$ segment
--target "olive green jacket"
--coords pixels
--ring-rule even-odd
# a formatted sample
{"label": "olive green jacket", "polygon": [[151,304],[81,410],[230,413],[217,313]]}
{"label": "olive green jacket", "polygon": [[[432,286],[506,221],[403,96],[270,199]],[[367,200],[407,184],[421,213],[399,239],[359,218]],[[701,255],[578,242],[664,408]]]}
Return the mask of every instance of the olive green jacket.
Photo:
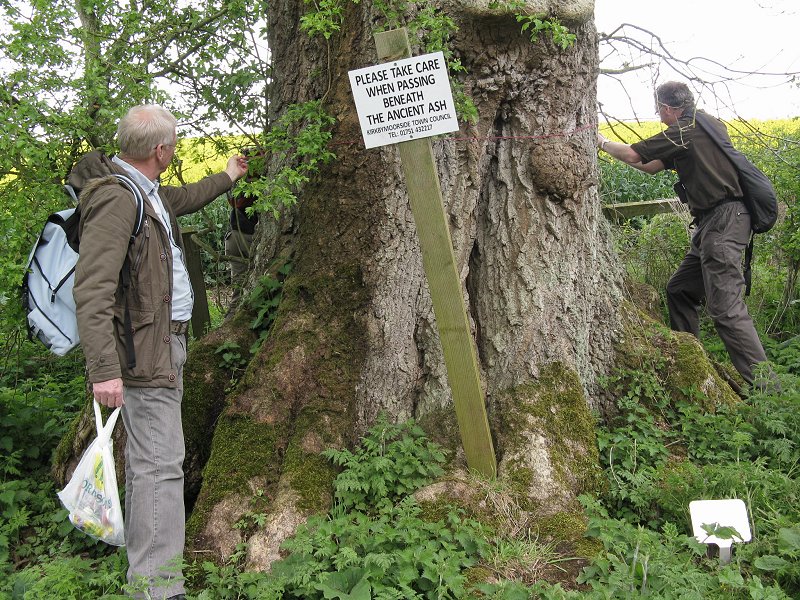
{"label": "olive green jacket", "polygon": [[[129,243],[136,219],[136,202],[133,195],[111,173],[126,175],[126,171],[99,152],[92,152],[81,159],[69,174],[68,182],[80,192],[80,252],[76,267],[73,294],[76,303],[79,335],[86,360],[88,378],[93,384],[122,377],[124,385],[142,387],[174,387],[178,386],[176,365],[172,364],[170,323],[171,319],[172,255],[167,232],[143,192],[145,215],[141,230],[133,242]],[[205,178],[199,182],[179,187],[161,186],[159,194],[169,214],[174,237],[180,248],[184,248],[176,217],[197,211],[233,186],[230,177],[223,172]],[[128,370],[123,327],[125,304],[120,274],[127,253],[131,267],[131,283],[127,293],[132,324],[136,366]]]}

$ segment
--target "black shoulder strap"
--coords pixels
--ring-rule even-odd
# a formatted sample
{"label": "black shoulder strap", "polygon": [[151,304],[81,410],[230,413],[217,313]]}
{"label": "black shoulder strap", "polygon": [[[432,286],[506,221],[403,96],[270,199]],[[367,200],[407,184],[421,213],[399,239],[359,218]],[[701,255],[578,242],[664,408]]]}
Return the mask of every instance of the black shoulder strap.
{"label": "black shoulder strap", "polygon": [[730,159],[729,149],[733,149],[732,143],[724,138],[710,123],[707,115],[697,109],[692,116],[695,122],[712,140]]}
{"label": "black shoulder strap", "polygon": [[130,260],[126,251],[126,255],[121,272],[121,279],[123,291],[123,295],[125,299],[124,322],[124,330],[125,334],[124,339],[126,349],[127,361],[127,366],[130,371],[136,366],[136,358],[133,340],[133,330],[132,321],[130,313],[128,296],[131,279],[131,269]]}
{"label": "black shoulder strap", "polygon": [[711,123],[711,117],[703,112],[699,111],[695,111],[694,116],[695,123],[705,132],[714,143],[726,156],[732,164],[734,168],[741,178],[741,172],[745,164],[749,162],[746,156],[741,152],[735,148],[729,137],[721,134]]}
{"label": "black shoulder strap", "polygon": [[751,291],[752,279],[752,270],[751,266],[754,246],[754,233],[751,232],[750,240],[748,245],[745,250],[745,255],[743,269],[743,275],[745,282],[745,296],[749,296]]}

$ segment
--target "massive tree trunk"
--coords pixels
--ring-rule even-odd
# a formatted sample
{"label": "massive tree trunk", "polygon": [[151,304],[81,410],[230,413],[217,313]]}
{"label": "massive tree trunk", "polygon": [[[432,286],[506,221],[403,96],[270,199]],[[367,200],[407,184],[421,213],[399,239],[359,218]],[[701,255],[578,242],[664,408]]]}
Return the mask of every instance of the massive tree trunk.
{"label": "massive tree trunk", "polygon": [[[348,4],[341,34],[326,43],[310,39],[298,29],[303,2],[286,0],[271,5],[270,45],[275,62],[274,107],[278,113],[289,104],[324,97],[325,109],[337,118],[333,142],[338,157],[301,191],[297,211],[261,231],[256,272],[268,272],[277,256],[292,263],[274,328],[219,418],[201,492],[189,526],[193,549],[230,554],[245,533],[231,527],[249,511],[256,496],[269,516],[267,526],[248,532],[250,566],[262,569],[277,557],[277,546],[309,513],[328,507],[333,469],[318,453],[326,447],[352,444],[383,410],[397,421],[415,416],[441,442],[454,451],[454,469],[460,465],[458,433],[432,306],[396,147],[364,150],[346,71],[378,62],[371,32],[378,18],[370,3]],[[605,373],[613,357],[613,339],[619,328],[620,274],[612,254],[598,199],[595,154],[597,51],[591,2],[555,3],[530,7],[560,18],[578,35],[576,45],[563,51],[544,38],[532,44],[511,15],[460,5],[446,8],[461,27],[453,44],[467,71],[462,82],[478,108],[478,123],[463,125],[459,133],[432,141],[451,229],[453,248],[474,333],[501,476],[509,475],[544,516],[572,508],[575,495],[594,486],[597,462],[590,413],[599,374]]]}
{"label": "massive tree trunk", "polygon": [[[481,487],[457,484],[465,467],[439,336],[396,147],[364,150],[346,72],[377,62],[372,27],[380,19],[369,2],[346,3],[342,32],[327,41],[313,40],[298,29],[305,2],[280,0],[271,4],[270,45],[275,62],[272,106],[277,116],[289,105],[322,98],[325,110],[336,118],[332,148],[339,156],[300,191],[298,204],[278,221],[260,220],[251,288],[261,275],[281,272],[282,296],[270,333],[234,387],[219,348],[234,341],[245,355],[253,340],[247,305],[220,329],[191,344],[185,379],[184,430],[187,443],[188,556],[225,558],[247,540],[249,568],[264,569],[279,556],[279,544],[311,514],[329,508],[335,469],[320,451],[354,444],[382,411],[398,422],[414,416],[435,440],[451,450],[450,480],[430,489],[469,490]],[[575,46],[563,51],[545,39],[532,44],[511,14],[482,10],[468,3],[443,7],[461,27],[452,44],[468,73],[459,76],[480,117],[457,133],[432,141],[458,270],[471,323],[498,465],[498,471],[543,534],[576,529],[564,525],[579,512],[575,496],[598,488],[598,464],[592,409],[607,409],[597,379],[617,365],[657,364],[671,390],[699,389],[711,403],[731,400],[732,392],[714,373],[698,342],[686,334],[674,336],[624,300],[648,295],[623,285],[597,195],[595,87],[597,56],[591,0],[568,3],[551,0],[528,8],[560,18],[578,36]],[[62,484],[92,433],[91,408],[62,442],[53,470]],[[266,520],[248,518],[249,514],[266,514]],[[282,166],[273,156],[272,170]]]}

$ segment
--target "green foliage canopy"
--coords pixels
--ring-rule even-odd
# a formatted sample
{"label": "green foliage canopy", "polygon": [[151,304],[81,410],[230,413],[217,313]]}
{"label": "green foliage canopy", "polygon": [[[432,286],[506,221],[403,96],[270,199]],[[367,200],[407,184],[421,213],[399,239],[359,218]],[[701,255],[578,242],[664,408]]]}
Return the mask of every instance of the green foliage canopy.
{"label": "green foliage canopy", "polygon": [[[47,213],[65,208],[69,201],[59,187],[75,159],[92,148],[112,152],[116,123],[131,105],[160,102],[178,116],[181,135],[211,137],[225,128],[254,136],[268,128],[268,106],[266,95],[271,71],[263,33],[266,6],[241,0],[211,0],[202,4],[154,0],[139,4],[107,0],[0,1],[0,118],[0,243],[5,249],[0,264],[0,334],[5,340],[22,321],[14,291],[19,286],[29,250]],[[229,146],[238,141],[228,135],[210,147],[202,145],[203,157],[191,157],[195,162],[230,152]]]}

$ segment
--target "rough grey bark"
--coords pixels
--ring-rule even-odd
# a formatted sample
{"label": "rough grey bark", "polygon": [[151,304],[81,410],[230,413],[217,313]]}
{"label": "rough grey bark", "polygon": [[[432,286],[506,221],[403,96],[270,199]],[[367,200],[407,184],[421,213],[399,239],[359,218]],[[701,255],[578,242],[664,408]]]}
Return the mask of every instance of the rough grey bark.
{"label": "rough grey bark", "polygon": [[[488,392],[516,385],[537,376],[539,364],[563,359],[578,371],[587,390],[592,390],[597,372],[603,371],[612,354],[610,344],[615,327],[614,305],[619,301],[619,274],[610,256],[606,224],[600,212],[594,154],[596,54],[595,37],[586,1],[531,7],[571,18],[580,38],[575,48],[563,52],[546,42],[531,44],[510,15],[489,17],[475,6],[457,5],[460,29],[455,45],[469,73],[463,80],[480,113],[480,121],[445,140],[433,140],[457,260],[465,286]],[[370,348],[358,391],[361,425],[371,422],[382,408],[401,418],[449,405],[450,399],[411,215],[394,147],[365,151],[358,144],[337,147],[341,161],[354,161],[367,178],[326,184],[363,199],[368,214],[369,253],[362,258],[366,282],[372,287],[370,316],[367,320]],[[330,110],[341,120],[335,143],[360,140],[345,71],[377,62],[369,24],[378,18],[364,8],[352,7],[339,55],[334,51]],[[297,76],[315,71],[321,54],[306,49],[315,44],[293,30],[297,16],[283,4],[275,13],[277,33],[271,43],[278,68],[304,60],[286,81],[277,83],[278,107],[304,98],[303,91],[316,82]],[[328,82],[322,74],[316,84]]]}
{"label": "rough grey bark", "polygon": [[[551,449],[555,445],[591,462],[593,437],[560,440],[546,417],[566,423],[576,413],[559,412],[558,395],[576,393],[585,414],[599,375],[608,368],[619,320],[614,308],[620,301],[620,285],[597,195],[595,85],[598,58],[590,2],[554,3],[540,7],[563,19],[579,37],[575,46],[563,52],[546,40],[531,44],[510,14],[498,14],[470,3],[447,8],[461,28],[453,43],[469,74],[461,78],[478,108],[480,121],[433,143],[456,256],[473,325],[489,412],[494,414],[501,473],[526,472],[524,486],[550,513],[568,508],[584,476]],[[298,29],[301,0],[271,3],[270,45],[275,63],[274,106],[277,112],[292,103],[323,97],[326,110],[337,118],[333,142],[338,158],[301,192],[298,209],[270,232],[261,229],[255,271],[265,271],[275,256],[292,252],[294,268],[276,326],[220,420],[208,471],[220,468],[214,454],[231,443],[219,430],[244,418],[268,431],[276,462],[254,472],[240,488],[208,478],[198,501],[200,516],[194,517],[195,547],[229,554],[241,534],[230,527],[243,513],[250,493],[264,486],[272,490],[268,526],[251,534],[250,566],[263,569],[276,557],[278,544],[308,512],[326,507],[325,477],[320,477],[319,503],[304,503],[293,455],[312,460],[324,446],[353,443],[382,410],[398,420],[416,416],[442,437],[453,430],[453,409],[415,229],[395,147],[364,151],[346,71],[377,63],[371,31],[379,18],[370,3],[347,4],[341,34],[328,41],[311,40]],[[557,381],[546,389],[535,387],[545,369]],[[508,422],[512,407],[526,416]],[[547,413],[536,412],[547,396]]]}

